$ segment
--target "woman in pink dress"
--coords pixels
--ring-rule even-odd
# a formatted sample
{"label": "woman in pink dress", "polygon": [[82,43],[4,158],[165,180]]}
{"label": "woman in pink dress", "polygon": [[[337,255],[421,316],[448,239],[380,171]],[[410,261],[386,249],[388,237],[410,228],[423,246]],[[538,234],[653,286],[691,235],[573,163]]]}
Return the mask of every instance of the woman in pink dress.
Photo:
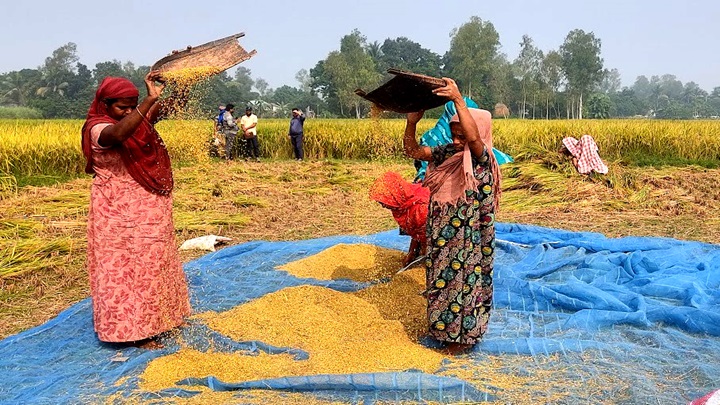
{"label": "woman in pink dress", "polygon": [[97,90],[82,130],[82,148],[87,161],[86,172],[94,175],[91,191],[87,236],[88,240],[87,259],[93,308],[94,327],[100,340],[106,342],[141,342],[181,325],[190,312],[187,282],[177,253],[172,216],[172,197],[173,181],[169,156],[162,140],[153,125],[159,118],[159,97],[165,85],[155,83],[159,75],[152,71],[145,78],[148,96],[138,105],[139,91],[128,79],[109,77],[104,79]]}

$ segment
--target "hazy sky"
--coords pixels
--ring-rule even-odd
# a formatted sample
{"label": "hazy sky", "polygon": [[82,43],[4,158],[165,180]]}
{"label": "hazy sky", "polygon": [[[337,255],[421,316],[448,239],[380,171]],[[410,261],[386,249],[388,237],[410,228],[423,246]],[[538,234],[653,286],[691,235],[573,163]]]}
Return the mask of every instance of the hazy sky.
{"label": "hazy sky", "polygon": [[283,0],[238,1],[144,0],[106,1],[70,0],[36,0],[32,2],[0,0],[0,72],[38,67],[53,50],[68,42],[76,42],[80,61],[92,69],[97,62],[117,59],[124,62],[129,60],[139,65],[150,65],[174,49],[199,44],[238,32],[246,32],[246,37],[240,41],[246,49],[257,49],[258,55],[242,64],[251,70],[253,78],[264,78],[274,89],[284,84],[296,86],[295,74],[302,68],[309,69],[330,52],[339,48],[339,39],[356,28],[372,42],[404,36],[441,55],[449,49],[451,31],[476,16],[493,23],[499,33],[503,51],[512,61],[517,55],[522,35],[529,34],[543,51],[559,48],[569,31],[576,28],[594,32],[602,41],[602,54],[607,68],[617,68],[621,72],[624,85],[630,85],[638,75],[674,74],[683,82],[694,81],[707,90],[720,85],[720,0],[546,0],[542,1],[426,0],[377,0],[351,1],[325,0],[294,2]]}

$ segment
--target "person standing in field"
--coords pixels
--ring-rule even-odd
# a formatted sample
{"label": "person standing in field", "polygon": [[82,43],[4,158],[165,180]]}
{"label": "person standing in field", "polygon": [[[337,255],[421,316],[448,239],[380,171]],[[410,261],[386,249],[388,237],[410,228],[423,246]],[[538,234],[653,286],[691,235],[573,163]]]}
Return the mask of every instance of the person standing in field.
{"label": "person standing in field", "polygon": [[303,129],[305,118],[306,118],[302,111],[298,108],[292,108],[292,117],[290,122],[289,133],[288,133],[293,150],[294,157],[297,161],[301,161],[304,159],[303,142]]}
{"label": "person standing in field", "polygon": [[164,86],[155,83],[160,78],[156,72],[150,72],[145,78],[147,97],[138,105],[139,90],[126,78],[106,77],[99,86],[82,129],[82,149],[87,162],[85,172],[94,175],[91,189],[87,233],[87,260],[93,309],[94,329],[102,342],[130,342],[136,344],[153,343],[152,337],[181,325],[191,311],[186,278],[177,252],[172,215],[173,176],[170,159],[165,145],[154,127],[160,116],[159,98]]}
{"label": "person standing in field", "polygon": [[222,118],[225,111],[225,105],[221,104],[219,108],[218,114],[214,118],[214,131],[213,138],[210,145],[210,156],[217,157],[224,157],[224,152],[225,144],[224,135],[222,132]]}
{"label": "person standing in field", "polygon": [[239,128],[233,116],[234,108],[234,104],[226,104],[226,111],[222,115],[222,123],[223,133],[225,136],[225,159],[229,161],[234,159],[236,155],[236,147],[235,143]]}
{"label": "person standing in field", "polygon": [[419,145],[416,139],[417,124],[423,116],[423,111],[408,114],[403,141],[405,154],[412,158],[430,162],[424,184],[431,191],[427,224],[427,250],[426,273],[429,329],[432,337],[447,344],[448,352],[459,354],[471,349],[483,336],[487,329],[492,304],[495,237],[494,221],[500,194],[500,176],[498,164],[492,151],[491,114],[487,111],[468,107],[453,80],[445,78],[447,85],[432,91],[437,95],[449,98],[455,105],[457,113],[450,120],[452,143],[432,148]]}
{"label": "person standing in field", "polygon": [[253,113],[252,108],[248,106],[245,110],[245,114],[240,121],[243,134],[246,144],[246,153],[245,151],[246,160],[253,159],[258,162],[260,161],[259,156],[259,145],[257,135],[257,126],[258,120],[257,116]]}
{"label": "person standing in field", "polygon": [[217,133],[222,131],[222,127],[223,115],[226,109],[226,106],[221,104],[219,107],[218,114],[215,118],[215,132]]}

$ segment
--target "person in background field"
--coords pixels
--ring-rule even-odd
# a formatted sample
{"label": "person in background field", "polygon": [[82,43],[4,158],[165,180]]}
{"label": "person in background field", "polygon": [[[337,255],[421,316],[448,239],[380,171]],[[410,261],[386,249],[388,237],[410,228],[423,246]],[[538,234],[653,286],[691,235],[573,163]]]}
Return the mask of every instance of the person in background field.
{"label": "person in background field", "polygon": [[223,158],[225,150],[225,137],[222,130],[222,125],[223,115],[225,111],[225,105],[220,104],[218,113],[214,119],[214,133],[213,138],[210,145],[210,156],[218,157]]}
{"label": "person in background field", "polygon": [[573,137],[567,137],[562,140],[561,153],[572,157],[572,162],[580,174],[590,174],[594,171],[601,174],[607,174],[608,168],[599,155],[599,149],[591,135],[584,135],[578,140]]}
{"label": "person in background field", "polygon": [[246,107],[245,114],[241,117],[240,124],[246,144],[246,153],[245,151],[246,160],[253,159],[258,162],[260,161],[259,156],[259,145],[257,137],[257,131],[256,127],[258,122],[258,118],[252,111],[252,107]]}
{"label": "person in background field", "polygon": [[225,146],[225,158],[229,161],[234,159],[236,146],[235,143],[239,129],[233,116],[234,108],[234,104],[226,104],[226,111],[222,115],[222,123],[223,133],[225,136],[226,145]]}
{"label": "person in background field", "polygon": [[426,226],[430,193],[428,189],[417,183],[411,183],[403,179],[400,174],[393,172],[387,172],[382,177],[377,179],[370,188],[370,198],[390,210],[400,229],[401,234],[409,235],[411,239],[409,250],[403,262],[404,267],[421,255],[426,255]]}
{"label": "person in background field", "polygon": [[177,252],[172,215],[173,176],[168,152],[154,125],[161,116],[159,98],[164,86],[155,84],[159,77],[157,72],[150,72],[145,78],[148,96],[138,105],[139,90],[127,79],[107,76],[99,85],[82,130],[82,150],[87,162],[85,171],[94,176],[91,188],[87,230],[87,260],[93,309],[94,329],[102,342],[125,342],[148,348],[158,344],[151,339],[161,333],[181,325],[190,312],[187,281]]}
{"label": "person in background field", "polygon": [[288,133],[293,149],[294,156],[297,161],[301,161],[304,159],[303,142],[303,127],[305,119],[305,116],[299,108],[292,108],[292,117],[290,122],[289,133]]}
{"label": "person in background field", "polygon": [[226,106],[221,104],[218,108],[219,108],[218,113],[215,120],[215,132],[217,133],[222,131],[222,129],[223,115],[226,109]]}
{"label": "person in background field", "polygon": [[494,222],[500,194],[500,174],[498,164],[492,151],[491,114],[487,111],[468,107],[453,79],[445,78],[447,85],[432,91],[436,94],[448,98],[455,104],[457,113],[449,121],[452,138],[452,143],[432,148],[419,145],[416,139],[417,122],[422,118],[424,111],[408,114],[403,143],[406,155],[412,158],[430,162],[424,184],[431,191],[427,224],[426,294],[428,301],[428,318],[430,334],[435,339],[446,343],[448,352],[459,354],[470,350],[486,333],[492,304],[495,233]]}

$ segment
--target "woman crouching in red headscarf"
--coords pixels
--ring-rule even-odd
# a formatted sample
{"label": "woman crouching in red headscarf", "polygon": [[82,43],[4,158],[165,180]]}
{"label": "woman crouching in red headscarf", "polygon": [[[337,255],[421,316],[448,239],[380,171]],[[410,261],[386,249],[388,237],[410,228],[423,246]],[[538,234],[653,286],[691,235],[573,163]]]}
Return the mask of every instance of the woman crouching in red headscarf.
{"label": "woman crouching in red headscarf", "polygon": [[159,334],[181,325],[190,312],[187,282],[177,253],[172,216],[172,199],[173,179],[168,151],[153,125],[160,116],[159,97],[165,85],[155,83],[159,78],[157,72],[150,72],[145,78],[148,96],[138,105],[139,92],[132,82],[124,78],[108,77],[103,80],[90,107],[82,132],[82,149],[87,161],[86,172],[94,175],[91,192],[87,234],[88,244],[87,259],[93,308],[94,327],[100,340],[106,342],[150,343]]}
{"label": "woman crouching in red headscarf", "polygon": [[405,181],[399,173],[387,172],[373,183],[370,190],[370,197],[385,208],[389,209],[400,228],[401,233],[411,236],[411,243],[406,257],[402,263],[406,266],[421,255],[426,254],[426,226],[428,210],[428,205],[430,198],[430,190],[419,184],[412,183]]}

